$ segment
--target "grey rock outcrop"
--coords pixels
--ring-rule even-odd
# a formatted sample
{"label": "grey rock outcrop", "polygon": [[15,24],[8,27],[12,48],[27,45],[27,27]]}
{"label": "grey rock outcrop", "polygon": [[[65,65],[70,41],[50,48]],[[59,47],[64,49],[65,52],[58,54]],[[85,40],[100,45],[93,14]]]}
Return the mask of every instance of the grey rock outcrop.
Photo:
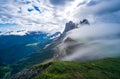
{"label": "grey rock outcrop", "polygon": [[89,25],[89,21],[86,19],[82,19],[84,20],[80,21],[80,24],[83,25]]}
{"label": "grey rock outcrop", "polygon": [[70,21],[67,23],[66,22],[65,28],[63,32],[63,34],[71,30],[76,28],[76,26],[74,22]]}

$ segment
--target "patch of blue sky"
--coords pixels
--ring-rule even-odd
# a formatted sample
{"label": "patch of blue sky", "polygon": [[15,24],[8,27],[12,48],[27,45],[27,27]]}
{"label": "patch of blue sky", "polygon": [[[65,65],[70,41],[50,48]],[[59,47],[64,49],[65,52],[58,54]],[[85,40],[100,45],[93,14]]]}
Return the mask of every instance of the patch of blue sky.
{"label": "patch of blue sky", "polygon": [[[87,5],[89,6],[93,6],[97,4],[100,3],[100,1],[99,0],[98,1],[95,1],[93,0],[93,1],[91,1]],[[103,2],[101,1],[101,2]]]}
{"label": "patch of blue sky", "polygon": [[28,12],[32,12],[34,9],[28,8],[28,10],[27,8]]}
{"label": "patch of blue sky", "polygon": [[50,2],[54,5],[64,5],[68,2],[73,1],[75,0],[50,0]]}
{"label": "patch of blue sky", "polygon": [[30,4],[31,2],[30,1],[26,1],[26,4]]}
{"label": "patch of blue sky", "polygon": [[32,2],[28,1],[22,1],[19,3],[26,4],[30,4]]}
{"label": "patch of blue sky", "polygon": [[50,0],[50,2],[54,5],[61,5],[65,4],[65,0]]}
{"label": "patch of blue sky", "polygon": [[34,9],[39,12],[41,13],[41,12],[38,6],[33,5]]}
{"label": "patch of blue sky", "polygon": [[19,26],[16,24],[0,24],[0,27],[8,27],[15,26]]}

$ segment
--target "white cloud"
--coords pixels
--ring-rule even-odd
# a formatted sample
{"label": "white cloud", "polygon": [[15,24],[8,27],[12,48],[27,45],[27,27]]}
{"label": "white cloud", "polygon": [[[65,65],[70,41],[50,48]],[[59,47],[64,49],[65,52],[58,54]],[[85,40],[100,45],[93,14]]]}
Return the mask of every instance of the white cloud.
{"label": "white cloud", "polygon": [[[58,53],[59,57],[63,60],[79,60],[81,61],[97,59],[113,57],[117,57],[120,56],[120,38],[119,33],[120,35],[120,31],[119,28],[120,30],[119,24],[113,23],[96,23],[98,24],[93,24],[89,26],[84,26],[80,28],[75,29],[67,33],[66,37],[65,38],[57,47],[57,52],[55,53]],[[63,41],[66,40],[68,37],[76,41],[69,42]]]}
{"label": "white cloud", "polygon": [[[26,1],[27,0],[22,1],[16,0],[16,2],[13,2],[13,0],[9,1],[11,0],[7,0],[5,3],[3,0],[1,4],[0,2],[1,6],[0,4],[1,9],[0,10],[1,10],[0,13],[1,14],[0,17],[1,17],[0,22],[3,24],[9,23],[9,24],[13,23],[11,24],[17,24],[21,26],[18,26],[22,29],[33,30],[34,32],[35,28],[37,31],[39,28],[39,31],[43,31],[50,32],[50,34],[52,30],[53,32],[57,31],[61,31],[61,27],[63,27],[61,23],[63,23],[58,19],[56,19],[58,18],[54,16],[54,10],[55,12],[54,8],[50,7],[48,7],[48,5],[50,6],[48,1],[41,0],[43,1],[38,2],[38,0],[34,1],[36,0],[28,0],[32,3],[28,4],[24,4],[22,3]],[[40,9],[41,13],[36,10],[35,10],[33,6],[37,6]],[[33,11],[29,12],[28,9],[33,9]],[[8,28],[9,30],[13,30],[14,29]],[[4,30],[0,28],[0,31],[2,31]],[[15,29],[18,30],[15,26]],[[58,22],[59,20],[59,24]],[[62,26],[59,26],[60,25]],[[30,28],[32,29],[29,29]]]}
{"label": "white cloud", "polygon": [[[17,24],[23,26],[20,28],[24,28],[25,25],[25,29],[29,29],[29,27],[31,27],[38,29],[38,27],[40,31],[44,31],[44,29],[45,28],[46,32],[52,32],[48,30],[50,29],[55,32],[56,31],[63,31],[65,23],[70,20],[77,22],[82,19],[85,18],[87,18],[91,21],[89,22],[102,21],[107,20],[108,22],[120,22],[119,16],[120,18],[119,11],[119,5],[120,1],[118,0],[109,0],[111,1],[105,0],[65,0],[64,5],[59,6],[51,4],[50,0],[14,0],[1,0],[0,5],[0,23],[3,24],[9,23],[10,24]],[[33,7],[34,6],[35,6],[39,8],[40,12]],[[28,9],[32,10],[33,11],[28,11]],[[1,32],[3,30],[1,29],[0,29]],[[43,27],[43,26],[44,25],[46,27]],[[57,29],[57,30],[55,29],[56,27]],[[110,17],[111,15],[111,19]],[[26,27],[27,25],[28,27]],[[114,18],[114,21],[113,20]]]}

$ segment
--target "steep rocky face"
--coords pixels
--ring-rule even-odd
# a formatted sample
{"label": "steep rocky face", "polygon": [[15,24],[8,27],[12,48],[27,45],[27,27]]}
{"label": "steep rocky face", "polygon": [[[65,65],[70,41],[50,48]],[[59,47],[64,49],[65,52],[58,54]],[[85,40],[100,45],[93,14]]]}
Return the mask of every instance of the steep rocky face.
{"label": "steep rocky face", "polygon": [[63,30],[63,35],[67,32],[71,30],[76,28],[76,24],[74,22],[70,21],[67,23],[66,23],[64,31]]}
{"label": "steep rocky face", "polygon": [[90,24],[88,20],[86,19],[84,19],[78,23],[74,23],[73,21],[68,21],[70,22],[66,23],[65,28],[62,34],[62,36],[66,36],[64,35],[69,31],[74,30],[72,29],[78,28],[78,25],[82,26],[85,25],[89,25]]}
{"label": "steep rocky face", "polygon": [[75,23],[72,22],[72,21],[68,21],[70,22],[66,23],[64,32],[67,32],[75,28]]}

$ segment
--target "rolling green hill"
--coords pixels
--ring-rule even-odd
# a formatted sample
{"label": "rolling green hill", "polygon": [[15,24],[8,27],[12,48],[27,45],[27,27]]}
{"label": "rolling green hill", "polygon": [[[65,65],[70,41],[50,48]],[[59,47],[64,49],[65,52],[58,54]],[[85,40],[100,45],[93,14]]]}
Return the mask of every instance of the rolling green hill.
{"label": "rolling green hill", "polygon": [[106,58],[108,59],[97,60],[85,62],[80,62],[64,61],[53,61],[48,63],[42,64],[38,64],[27,70],[25,70],[15,75],[12,79],[120,79],[120,58]]}
{"label": "rolling green hill", "polygon": [[43,73],[38,75],[34,78],[32,79],[120,79],[120,58],[116,59],[118,58],[113,59],[111,57],[110,59],[106,59],[94,61],[88,62],[76,62],[60,61],[56,61],[44,71],[43,72]]}

